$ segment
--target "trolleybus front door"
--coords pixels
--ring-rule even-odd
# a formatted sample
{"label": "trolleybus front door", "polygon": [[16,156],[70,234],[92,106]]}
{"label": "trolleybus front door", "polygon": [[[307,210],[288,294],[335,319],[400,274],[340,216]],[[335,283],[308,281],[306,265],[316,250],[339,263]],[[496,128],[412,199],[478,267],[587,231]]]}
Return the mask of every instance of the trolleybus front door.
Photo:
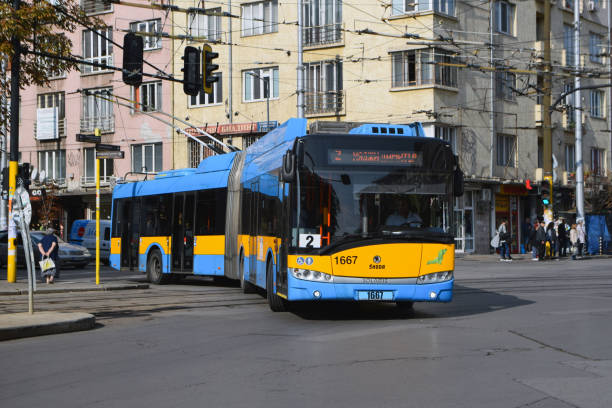
{"label": "trolleybus front door", "polygon": [[132,200],[124,200],[119,215],[125,223],[121,233],[121,264],[122,268],[127,268],[131,270],[138,267],[138,255],[140,234],[139,230],[140,218],[140,202],[139,198],[135,198]]}
{"label": "trolleybus front door", "polygon": [[193,229],[194,207],[194,193],[176,193],[174,196],[172,236],[172,245],[171,249],[172,265],[172,273],[193,273]]}

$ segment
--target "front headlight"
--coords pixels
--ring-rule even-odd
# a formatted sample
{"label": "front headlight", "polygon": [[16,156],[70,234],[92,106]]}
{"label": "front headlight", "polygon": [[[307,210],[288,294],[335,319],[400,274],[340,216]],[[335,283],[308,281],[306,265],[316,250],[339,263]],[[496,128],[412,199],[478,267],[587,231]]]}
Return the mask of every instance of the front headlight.
{"label": "front headlight", "polygon": [[69,255],[68,252],[60,249],[58,253],[61,256],[67,256]]}
{"label": "front headlight", "polygon": [[333,282],[333,276],[329,274],[321,272],[304,269],[294,268],[289,268],[293,276],[298,279],[310,281],[313,281],[329,283]]}
{"label": "front headlight", "polygon": [[91,255],[91,254],[88,249],[84,249],[83,252],[83,256],[90,257]]}
{"label": "front headlight", "polygon": [[453,271],[445,271],[443,272],[437,272],[419,276],[417,279],[417,284],[427,284],[444,282],[453,279]]}

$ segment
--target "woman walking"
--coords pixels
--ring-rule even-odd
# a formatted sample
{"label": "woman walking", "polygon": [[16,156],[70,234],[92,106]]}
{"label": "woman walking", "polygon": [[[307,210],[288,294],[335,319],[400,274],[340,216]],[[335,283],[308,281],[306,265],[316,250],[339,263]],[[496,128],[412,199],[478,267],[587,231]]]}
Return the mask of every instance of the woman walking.
{"label": "woman walking", "polygon": [[509,262],[513,260],[510,256],[510,235],[507,229],[507,220],[503,219],[497,231],[499,236],[500,248],[500,261],[505,261]]}
{"label": "woman walking", "polygon": [[586,234],[583,222],[582,220],[578,220],[576,228],[578,237],[578,256],[582,258],[583,254],[584,247],[586,240]]}
{"label": "woman walking", "polygon": [[576,260],[576,255],[578,251],[578,233],[576,228],[576,224],[572,224],[569,235],[570,237],[571,248],[570,250],[571,252],[571,256],[572,260]]}
{"label": "woman walking", "polygon": [[45,277],[47,285],[54,283],[55,277],[59,269],[58,260],[58,241],[54,234],[55,231],[51,228],[48,228],[45,235],[39,243],[38,242],[38,247],[41,254],[41,260],[46,257],[50,257],[53,262],[55,263],[55,267],[42,271],[42,276]]}

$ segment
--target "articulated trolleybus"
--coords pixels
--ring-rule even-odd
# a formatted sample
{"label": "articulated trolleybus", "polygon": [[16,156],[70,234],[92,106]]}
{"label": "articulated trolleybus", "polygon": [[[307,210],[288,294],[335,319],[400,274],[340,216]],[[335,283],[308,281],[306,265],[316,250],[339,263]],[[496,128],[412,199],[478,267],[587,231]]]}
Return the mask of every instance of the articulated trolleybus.
{"label": "articulated trolleybus", "polygon": [[341,132],[307,132],[305,119],[291,119],[244,150],[205,158],[198,167],[158,173],[153,180],[121,183],[115,187],[113,195],[111,251],[111,267],[136,269],[145,272],[152,283],[163,283],[185,274],[226,277],[239,280],[245,293],[259,287],[265,289],[271,310],[283,311],[291,301],[339,300],[396,302],[399,307],[410,308],[414,301],[449,302],[452,297],[454,262],[454,237],[452,233],[453,196],[463,195],[463,174],[449,144],[439,139],[425,137],[420,124],[404,125],[361,124]]}

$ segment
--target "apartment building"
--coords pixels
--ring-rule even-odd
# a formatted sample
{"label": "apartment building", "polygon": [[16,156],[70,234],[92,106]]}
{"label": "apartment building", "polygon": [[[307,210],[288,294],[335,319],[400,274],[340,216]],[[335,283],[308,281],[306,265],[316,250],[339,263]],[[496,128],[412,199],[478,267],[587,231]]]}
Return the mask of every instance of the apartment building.
{"label": "apartment building", "polygon": [[[32,188],[36,190],[45,189],[49,201],[54,196],[54,220],[69,229],[74,219],[95,217],[95,144],[77,142],[77,134],[93,134],[96,128],[101,129],[101,143],[118,145],[124,153],[124,159],[101,159],[100,167],[101,183],[101,219],[110,218],[112,185],[117,177],[143,177],[129,173],[152,173],[173,168],[172,148],[173,134],[171,127],[157,120],[159,112],[171,112],[171,88],[168,82],[146,76],[138,90],[122,83],[122,72],[83,64],[79,71],[54,73],[49,87],[30,86],[21,92],[20,137],[20,161],[30,163],[36,170]],[[119,5],[92,0],[82,0],[82,7],[89,14],[96,15],[107,24],[107,28],[90,28],[82,26],[69,35],[73,45],[73,54],[81,57],[86,61],[121,67],[123,58],[122,47],[124,34],[129,30],[143,32],[163,32],[168,21],[161,11]],[[171,42],[158,35],[144,36],[145,73],[171,71]],[[33,223],[39,223],[38,215],[43,198],[39,195],[32,197],[34,214]],[[145,113],[136,112],[133,103],[136,99],[141,103]]]}

